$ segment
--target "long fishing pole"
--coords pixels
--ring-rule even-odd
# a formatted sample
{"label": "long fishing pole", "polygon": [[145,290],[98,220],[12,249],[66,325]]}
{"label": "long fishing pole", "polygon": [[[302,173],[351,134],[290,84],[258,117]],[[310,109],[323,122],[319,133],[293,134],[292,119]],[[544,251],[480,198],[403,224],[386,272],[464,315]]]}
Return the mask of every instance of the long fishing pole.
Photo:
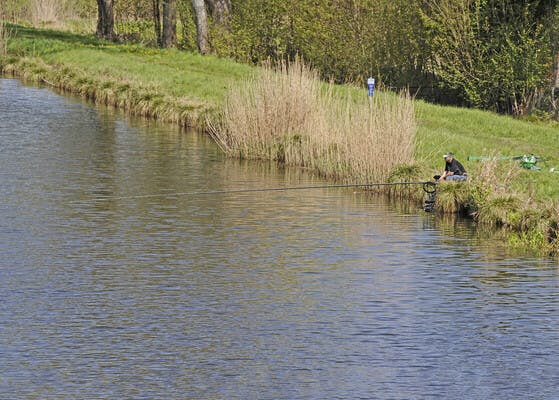
{"label": "long fishing pole", "polygon": [[96,198],[95,201],[105,201],[148,198],[174,197],[183,196],[194,196],[209,195],[224,194],[247,193],[273,191],[307,190],[312,189],[339,188],[343,188],[360,187],[364,188],[369,187],[394,186],[399,185],[423,185],[423,190],[428,193],[433,193],[436,189],[436,183],[431,181],[427,182],[421,181],[415,182],[399,182],[377,183],[343,184],[315,185],[303,186],[289,186],[281,187],[259,188],[249,188],[220,190],[202,191],[171,193],[149,194],[143,195],[121,196],[109,196]]}

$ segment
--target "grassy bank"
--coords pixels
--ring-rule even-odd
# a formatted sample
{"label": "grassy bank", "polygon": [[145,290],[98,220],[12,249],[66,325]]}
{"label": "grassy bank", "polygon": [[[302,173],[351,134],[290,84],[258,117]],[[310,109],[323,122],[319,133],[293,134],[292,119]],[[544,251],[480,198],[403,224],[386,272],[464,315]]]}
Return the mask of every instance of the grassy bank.
{"label": "grassy bank", "polygon": [[119,107],[131,113],[191,126],[199,126],[222,105],[227,88],[233,83],[251,73],[250,67],[214,57],[204,57],[198,54],[171,50],[157,50],[135,45],[120,45],[99,40],[93,36],[75,35],[57,31],[34,29],[18,26],[12,29],[14,36],[9,42],[8,55],[0,61],[3,70],[27,80],[45,83],[90,99],[98,103]]}
{"label": "grassy bank", "polygon": [[[528,243],[547,252],[559,249],[557,234],[559,222],[559,173],[548,172],[552,168],[559,169],[559,128],[549,125],[540,125],[476,110],[437,106],[380,92],[376,93],[373,106],[368,104],[365,89],[349,87],[329,87],[315,81],[311,71],[300,70],[304,76],[287,76],[296,83],[266,108],[261,108],[265,101],[252,101],[257,97],[270,99],[278,96],[278,83],[269,73],[223,59],[173,50],[157,50],[134,45],[117,45],[88,36],[11,26],[6,55],[0,57],[1,70],[28,80],[45,83],[101,103],[121,108],[131,113],[205,129],[210,120],[222,136],[215,136],[226,152],[246,157],[265,158],[301,165],[337,179],[354,182],[416,179],[425,180],[443,169],[443,152],[453,151],[472,176],[466,184],[439,184],[438,209],[445,212],[461,211],[472,215],[480,224],[501,226],[510,231],[509,239],[514,243]],[[523,154],[535,154],[543,159],[539,161],[540,171],[520,169],[517,162],[499,161],[467,161],[468,155],[517,156]],[[303,78],[311,83],[306,94],[296,94],[294,88],[300,89]],[[259,134],[280,131],[281,137]],[[243,145],[235,138],[247,134]],[[250,153],[261,145],[261,153]],[[289,108],[296,99],[298,106]]]}

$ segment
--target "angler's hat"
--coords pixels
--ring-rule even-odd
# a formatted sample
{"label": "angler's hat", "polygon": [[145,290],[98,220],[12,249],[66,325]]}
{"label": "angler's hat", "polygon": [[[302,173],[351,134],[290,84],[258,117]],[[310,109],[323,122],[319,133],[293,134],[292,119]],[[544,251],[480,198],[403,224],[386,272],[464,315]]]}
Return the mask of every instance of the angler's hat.
{"label": "angler's hat", "polygon": [[451,152],[446,152],[443,156],[443,158],[452,157],[454,157],[453,153]]}

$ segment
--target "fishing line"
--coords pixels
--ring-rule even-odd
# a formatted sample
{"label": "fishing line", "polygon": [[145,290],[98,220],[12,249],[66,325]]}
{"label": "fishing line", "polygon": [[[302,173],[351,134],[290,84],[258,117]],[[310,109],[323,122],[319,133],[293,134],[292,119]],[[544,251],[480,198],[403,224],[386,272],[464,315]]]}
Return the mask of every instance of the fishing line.
{"label": "fishing line", "polygon": [[372,183],[350,184],[311,185],[309,186],[290,186],[282,187],[260,188],[250,188],[238,189],[220,190],[202,191],[175,193],[167,193],[125,196],[110,196],[94,199],[94,201],[104,201],[121,200],[134,199],[157,198],[188,196],[194,196],[243,193],[252,193],[256,192],[302,190],[335,188],[368,187],[393,186],[400,185],[423,185],[423,190],[430,194],[437,184],[434,182],[390,182],[388,183]]}

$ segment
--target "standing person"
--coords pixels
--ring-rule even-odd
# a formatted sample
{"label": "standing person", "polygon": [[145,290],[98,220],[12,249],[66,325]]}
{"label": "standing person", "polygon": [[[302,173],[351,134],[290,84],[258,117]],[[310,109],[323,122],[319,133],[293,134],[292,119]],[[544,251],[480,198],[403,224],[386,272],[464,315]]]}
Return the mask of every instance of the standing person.
{"label": "standing person", "polygon": [[452,152],[448,152],[442,156],[445,158],[445,169],[443,173],[439,178],[438,181],[447,180],[458,181],[462,181],[467,179],[467,174],[465,169],[459,161],[455,159]]}

